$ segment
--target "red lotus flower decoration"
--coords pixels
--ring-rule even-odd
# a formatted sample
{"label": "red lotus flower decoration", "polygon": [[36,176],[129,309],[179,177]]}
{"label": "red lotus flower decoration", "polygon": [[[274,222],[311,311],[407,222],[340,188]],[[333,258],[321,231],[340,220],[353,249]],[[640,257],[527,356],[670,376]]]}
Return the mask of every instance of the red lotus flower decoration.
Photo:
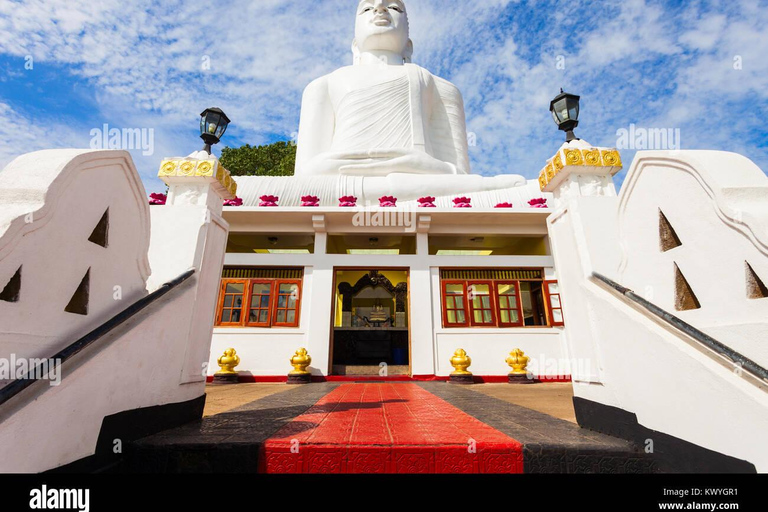
{"label": "red lotus flower decoration", "polygon": [[358,198],[354,196],[344,196],[338,199],[340,203],[339,206],[342,207],[355,207],[357,202]]}
{"label": "red lotus flower decoration", "polygon": [[311,195],[301,196],[301,202],[302,200],[301,207],[320,207],[319,203],[320,199],[316,196]]}
{"label": "red lotus flower decoration", "polygon": [[167,194],[153,193],[149,195],[149,204],[152,205],[165,205],[167,201]]}
{"label": "red lotus flower decoration", "polygon": [[457,208],[471,208],[471,198],[463,197],[458,197],[454,199],[453,198],[454,207]]}
{"label": "red lotus flower decoration", "polygon": [[495,208],[513,208],[513,204],[508,202],[504,202],[496,205]]}
{"label": "red lotus flower decoration", "polygon": [[259,205],[261,207],[277,207],[278,205],[279,197],[272,195],[264,195],[259,198],[261,202]]}
{"label": "red lotus flower decoration", "polygon": [[392,196],[384,196],[380,198],[379,199],[380,203],[380,207],[396,207],[397,198],[396,198]]}
{"label": "red lotus flower decoration", "polygon": [[243,206],[243,199],[238,197],[236,197],[233,199],[224,201],[223,206],[236,207]]}
{"label": "red lotus flower decoration", "polygon": [[435,197],[427,196],[418,199],[418,206],[420,207],[435,208],[436,206],[434,203],[436,199]]}
{"label": "red lotus flower decoration", "polygon": [[533,208],[548,208],[547,202],[547,198],[538,198],[530,200],[528,204]]}

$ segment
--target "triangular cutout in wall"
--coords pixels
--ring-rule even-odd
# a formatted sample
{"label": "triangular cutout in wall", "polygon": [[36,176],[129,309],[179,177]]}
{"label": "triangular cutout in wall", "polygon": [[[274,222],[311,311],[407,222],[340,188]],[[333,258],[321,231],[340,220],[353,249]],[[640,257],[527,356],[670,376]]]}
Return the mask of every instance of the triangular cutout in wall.
{"label": "triangular cutout in wall", "polygon": [[109,208],[104,213],[101,219],[96,226],[93,231],[88,240],[93,243],[106,248],[108,245],[109,217]]}
{"label": "triangular cutout in wall", "polygon": [[760,278],[749,263],[745,261],[746,269],[747,291],[747,295],[749,299],[753,299],[768,298],[768,288]]}
{"label": "triangular cutout in wall", "polygon": [[83,315],[88,315],[89,299],[90,275],[90,268],[89,268],[71,299],[65,309],[66,312]]}
{"label": "triangular cutout in wall", "polygon": [[675,265],[675,306],[676,310],[681,311],[696,309],[702,308],[698,299],[694,293],[690,285],[676,264]]}
{"label": "triangular cutout in wall", "polygon": [[20,266],[12,278],[8,282],[0,293],[0,301],[11,302],[18,302],[20,298],[21,280],[21,273],[22,267]]}
{"label": "triangular cutout in wall", "polygon": [[676,232],[663,212],[659,209],[659,228],[660,248],[662,252],[665,252],[680,246],[683,245]]}

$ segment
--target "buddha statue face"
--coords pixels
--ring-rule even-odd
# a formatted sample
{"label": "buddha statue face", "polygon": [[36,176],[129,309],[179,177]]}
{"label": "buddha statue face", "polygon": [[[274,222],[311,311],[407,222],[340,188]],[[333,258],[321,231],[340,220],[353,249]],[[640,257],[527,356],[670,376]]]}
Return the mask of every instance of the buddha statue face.
{"label": "buddha statue face", "polygon": [[355,29],[355,39],[352,46],[356,61],[360,53],[381,51],[395,53],[403,56],[404,61],[409,61],[412,53],[412,44],[409,38],[409,29],[407,13],[404,3],[400,0],[362,0],[357,9]]}

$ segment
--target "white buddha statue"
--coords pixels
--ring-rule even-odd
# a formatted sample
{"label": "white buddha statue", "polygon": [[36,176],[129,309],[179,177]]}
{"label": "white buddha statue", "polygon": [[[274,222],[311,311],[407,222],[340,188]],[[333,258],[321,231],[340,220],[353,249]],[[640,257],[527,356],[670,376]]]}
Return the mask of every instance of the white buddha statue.
{"label": "white buddha statue", "polygon": [[514,175],[487,177],[470,175],[470,169],[464,109],[461,93],[453,84],[410,62],[413,50],[405,4],[400,0],[362,0],[357,8],[354,40],[352,46],[355,63],[314,81],[304,91],[298,140],[295,176],[299,178],[343,176],[356,178],[355,192],[363,195],[362,203],[374,204],[381,195],[391,195],[407,202],[423,195],[445,196],[510,188],[527,184],[523,177]]}

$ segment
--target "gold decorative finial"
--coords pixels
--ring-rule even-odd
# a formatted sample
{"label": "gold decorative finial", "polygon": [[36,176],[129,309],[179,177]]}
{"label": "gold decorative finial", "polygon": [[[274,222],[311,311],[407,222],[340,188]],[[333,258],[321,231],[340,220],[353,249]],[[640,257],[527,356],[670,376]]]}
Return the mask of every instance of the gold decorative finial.
{"label": "gold decorative finial", "polygon": [[311,372],[307,371],[307,367],[311,364],[312,360],[308,353],[307,349],[300,347],[290,359],[290,362],[294,369],[288,375],[288,384],[303,384],[311,382]]}
{"label": "gold decorative finial", "polygon": [[473,377],[472,373],[468,371],[468,367],[471,365],[472,361],[464,349],[457,349],[450,361],[451,365],[453,366],[455,371],[450,376],[450,381],[454,383],[465,384],[473,384]]}
{"label": "gold decorative finial", "polygon": [[238,383],[238,373],[233,369],[240,364],[240,358],[236,353],[235,348],[229,348],[224,351],[224,354],[217,359],[217,363],[220,367],[220,370],[214,374],[213,384],[234,384]]}
{"label": "gold decorative finial", "polygon": [[217,363],[220,367],[219,374],[227,374],[229,375],[238,373],[233,369],[240,364],[240,357],[236,355],[236,350],[233,348],[229,348],[224,351],[224,354],[217,359]]}
{"label": "gold decorative finial", "polygon": [[534,381],[529,375],[527,368],[530,359],[521,349],[517,348],[510,352],[509,356],[505,361],[512,369],[508,376],[508,382],[517,384],[520,383],[533,383]]}

